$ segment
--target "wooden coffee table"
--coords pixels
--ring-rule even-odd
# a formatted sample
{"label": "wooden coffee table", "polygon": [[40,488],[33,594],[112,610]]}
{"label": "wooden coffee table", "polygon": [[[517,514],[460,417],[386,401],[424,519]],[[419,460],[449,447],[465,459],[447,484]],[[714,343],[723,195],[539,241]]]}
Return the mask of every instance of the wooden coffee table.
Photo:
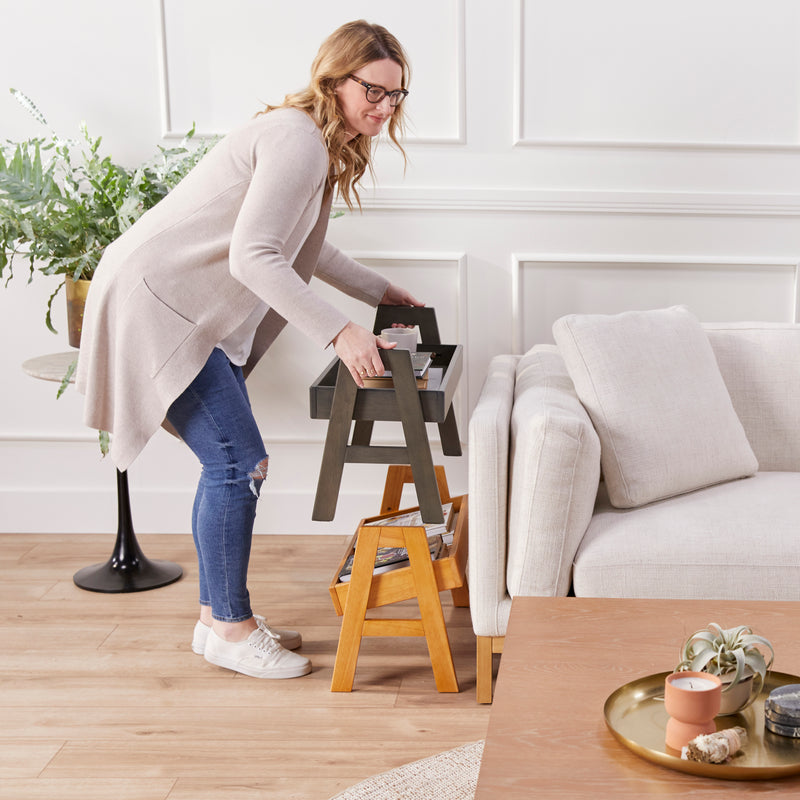
{"label": "wooden coffee table", "polygon": [[607,728],[604,718],[604,702],[617,688],[641,677],[671,670],[677,664],[679,647],[690,634],[712,621],[728,627],[746,623],[771,640],[776,650],[774,670],[800,676],[800,602],[748,602],[684,600],[651,600],[519,597],[514,600],[502,657],[475,800],[547,798],[621,798],[664,797],[721,798],[733,793],[774,792],[775,796],[800,795],[800,776],[754,782],[697,777],[648,762],[618,742]]}

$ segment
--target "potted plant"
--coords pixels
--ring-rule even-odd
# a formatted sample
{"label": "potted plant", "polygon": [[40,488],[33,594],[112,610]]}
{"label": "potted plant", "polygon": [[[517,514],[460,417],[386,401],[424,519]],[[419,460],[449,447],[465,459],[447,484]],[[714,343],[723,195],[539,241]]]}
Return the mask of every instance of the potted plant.
{"label": "potted plant", "polygon": [[[193,128],[178,147],[168,149],[160,146],[155,157],[133,169],[125,168],[100,153],[101,137],[92,137],[83,122],[78,139],[64,139],[50,129],[44,116],[29,98],[16,89],[10,89],[16,99],[49,133],[42,137],[0,144],[0,276],[8,282],[18,261],[27,262],[30,282],[37,272],[62,277],[48,300],[45,321],[48,328],[56,334],[51,318],[52,302],[65,284],[68,295],[68,311],[74,305],[80,309],[74,295],[85,294],[87,284],[81,282],[90,280],[105,248],[175,186],[213,145],[211,140],[190,149],[189,142],[195,133]],[[73,332],[69,343],[77,347],[80,339]]]}
{"label": "potted plant", "polygon": [[[195,128],[189,131],[179,146],[172,148],[159,147],[154,157],[135,168],[129,169],[100,154],[101,137],[91,137],[85,123],[81,124],[79,139],[64,139],[51,129],[42,113],[28,97],[16,89],[10,89],[15,98],[48,133],[25,141],[0,143],[0,278],[7,284],[14,275],[14,267],[19,262],[28,263],[28,283],[39,273],[60,278],[48,299],[44,323],[53,333],[57,333],[52,321],[52,304],[62,287],[66,287],[69,337],[70,346],[79,347],[84,303],[89,283],[106,247],[168,193],[215,144],[215,140],[204,141],[197,146],[189,147]],[[59,398],[68,385],[77,363],[76,358],[65,374],[58,392]],[[104,455],[108,449],[108,434],[100,431],[100,445]]]}
{"label": "potted plant", "polygon": [[710,623],[707,627],[692,634],[684,644],[681,651],[681,660],[675,671],[691,670],[699,672],[703,671],[720,677],[723,684],[721,714],[731,714],[743,710],[758,696],[774,659],[774,651],[771,643],[766,638],[754,634],[750,627],[743,625],[725,630],[716,623]]}

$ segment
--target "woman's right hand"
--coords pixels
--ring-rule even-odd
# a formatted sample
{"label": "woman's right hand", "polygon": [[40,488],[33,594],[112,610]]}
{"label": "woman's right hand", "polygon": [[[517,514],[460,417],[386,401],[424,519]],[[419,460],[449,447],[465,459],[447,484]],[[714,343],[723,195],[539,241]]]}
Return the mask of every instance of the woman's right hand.
{"label": "woman's right hand", "polygon": [[332,342],[335,352],[348,369],[355,382],[360,388],[364,388],[363,377],[371,377],[383,375],[384,367],[377,349],[393,349],[396,345],[376,336],[366,329],[350,321],[337,335]]}

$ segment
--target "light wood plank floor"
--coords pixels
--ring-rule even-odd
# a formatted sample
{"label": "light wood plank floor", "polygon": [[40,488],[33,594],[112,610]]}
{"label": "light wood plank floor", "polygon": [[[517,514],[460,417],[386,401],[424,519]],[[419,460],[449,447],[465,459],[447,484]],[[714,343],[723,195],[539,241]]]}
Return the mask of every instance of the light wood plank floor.
{"label": "light wood plank floor", "polygon": [[[184,567],[184,577],[173,585],[152,591],[122,595],[97,594],[76,588],[71,577],[80,567],[107,560],[114,536],[2,534],[0,546],[0,798],[12,800],[168,800],[322,800],[374,773],[485,737],[490,709],[475,702],[475,642],[467,609],[453,608],[448,593],[442,595],[461,691],[458,695],[436,693],[424,639],[369,639],[363,644],[353,693],[329,692],[340,622],[326,589],[346,540],[338,536],[256,536],[249,581],[254,608],[276,626],[298,628],[304,635],[303,650],[315,666],[311,676],[287,681],[256,680],[212,666],[191,652],[190,641],[196,614],[196,567],[190,535],[140,535],[139,540],[147,557],[176,561]],[[404,616],[416,613],[413,602],[383,612]]]}

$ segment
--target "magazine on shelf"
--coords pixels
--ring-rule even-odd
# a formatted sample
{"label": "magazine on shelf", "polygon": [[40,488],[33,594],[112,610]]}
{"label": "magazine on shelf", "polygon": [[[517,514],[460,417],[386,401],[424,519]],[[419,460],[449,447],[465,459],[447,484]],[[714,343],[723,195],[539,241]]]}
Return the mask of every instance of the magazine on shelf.
{"label": "magazine on shelf", "polygon": [[448,502],[442,505],[442,510],[444,519],[444,523],[425,523],[419,510],[401,513],[371,521],[365,524],[371,526],[384,526],[409,527],[424,526],[428,535],[437,534],[445,534],[451,530],[454,517],[453,502]]}
{"label": "magazine on shelf", "polygon": [[[402,547],[379,547],[376,556],[373,574],[381,574],[410,565],[407,549]],[[436,534],[428,537],[429,550],[433,561],[439,556],[443,547],[442,535]],[[347,559],[339,575],[339,581],[344,582],[350,581],[354,560],[354,554],[351,554]]]}
{"label": "magazine on shelf", "polygon": [[[419,378],[424,376],[432,362],[434,353],[421,351],[419,352],[410,353],[411,364],[415,377]],[[384,375],[391,376],[391,371],[387,369]]]}
{"label": "magazine on shelf", "polygon": [[[410,354],[412,366],[418,390],[427,388],[428,382],[427,373],[431,363],[434,354],[429,352],[417,352]],[[391,370],[386,370],[382,376],[368,377],[362,377],[363,384],[367,388],[390,388],[394,386]]]}

